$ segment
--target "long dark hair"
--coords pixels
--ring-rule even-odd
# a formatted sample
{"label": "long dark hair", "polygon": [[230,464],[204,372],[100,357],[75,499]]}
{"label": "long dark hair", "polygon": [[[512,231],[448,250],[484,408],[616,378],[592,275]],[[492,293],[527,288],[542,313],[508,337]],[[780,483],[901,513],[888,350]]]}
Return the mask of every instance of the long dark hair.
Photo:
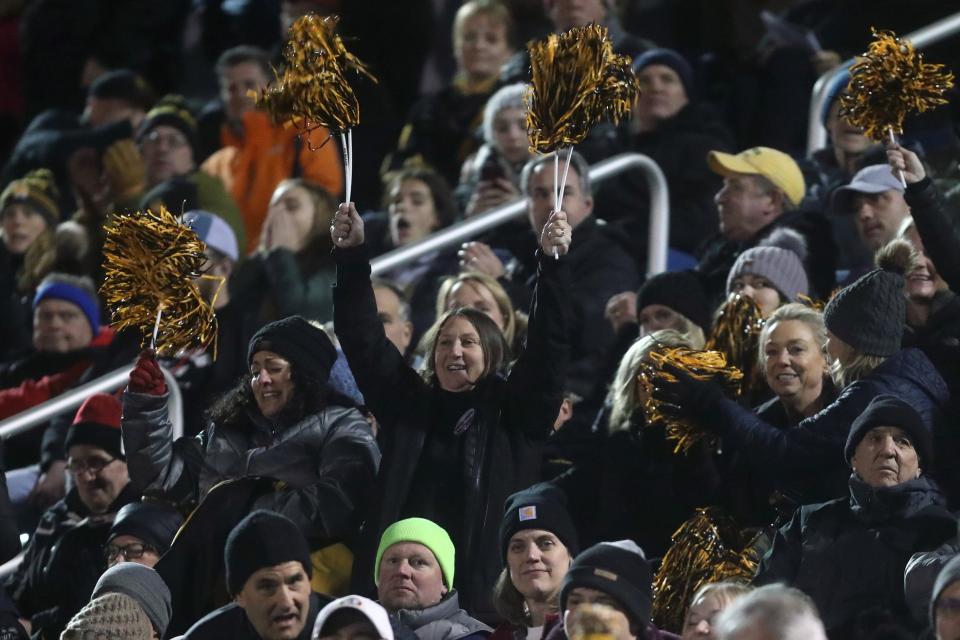
{"label": "long dark hair", "polygon": [[[288,423],[282,426],[288,426],[308,415],[319,413],[331,405],[356,408],[356,403],[348,397],[330,388],[328,384],[299,371],[295,365],[291,363],[291,378],[294,388],[293,394],[287,406],[283,407],[282,414]],[[251,387],[251,374],[248,372],[241,375],[234,387],[220,396],[206,412],[207,421],[222,426],[240,426],[248,424],[248,414],[261,415]]]}

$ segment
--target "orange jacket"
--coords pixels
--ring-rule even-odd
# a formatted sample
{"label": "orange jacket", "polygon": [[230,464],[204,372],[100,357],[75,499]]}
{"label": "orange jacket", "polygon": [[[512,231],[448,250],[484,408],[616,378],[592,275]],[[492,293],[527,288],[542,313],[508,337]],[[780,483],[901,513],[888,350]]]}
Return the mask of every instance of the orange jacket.
{"label": "orange jacket", "polygon": [[298,142],[296,129],[275,126],[271,123],[267,114],[257,109],[243,114],[243,136],[238,136],[227,123],[221,127],[221,140],[223,147],[208,158],[200,168],[207,173],[219,177],[240,208],[245,222],[248,254],[254,252],[259,244],[262,225],[266,217],[270,200],[275,189],[282,180],[293,177],[301,177],[319,185],[338,198],[343,192],[344,178],[340,147],[336,140],[331,140],[321,148],[316,149],[327,137],[326,129],[319,129],[310,136],[310,143],[316,147],[312,152],[306,141]]}

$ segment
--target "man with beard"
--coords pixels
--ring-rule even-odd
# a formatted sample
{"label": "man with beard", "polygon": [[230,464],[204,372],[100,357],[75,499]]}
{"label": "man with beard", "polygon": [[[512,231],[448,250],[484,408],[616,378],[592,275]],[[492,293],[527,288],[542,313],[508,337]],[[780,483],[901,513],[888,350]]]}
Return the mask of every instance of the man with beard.
{"label": "man with beard", "polygon": [[311,591],[312,564],[307,542],[302,533],[291,520],[275,512],[257,510],[245,517],[230,533],[225,548],[226,583],[233,602],[207,615],[191,627],[184,636],[184,640],[232,638],[236,640],[282,640],[309,639],[317,614],[331,599]]}
{"label": "man with beard", "polygon": [[66,436],[67,470],[73,478],[73,488],[44,514],[26,550],[23,561],[5,587],[32,628],[32,633],[42,632],[40,637],[57,638],[66,624],[86,603],[93,588],[106,566],[103,550],[114,516],[121,507],[139,499],[139,491],[131,484],[121,443],[120,417],[122,409],[116,397],[106,394],[94,394],[82,404]]}

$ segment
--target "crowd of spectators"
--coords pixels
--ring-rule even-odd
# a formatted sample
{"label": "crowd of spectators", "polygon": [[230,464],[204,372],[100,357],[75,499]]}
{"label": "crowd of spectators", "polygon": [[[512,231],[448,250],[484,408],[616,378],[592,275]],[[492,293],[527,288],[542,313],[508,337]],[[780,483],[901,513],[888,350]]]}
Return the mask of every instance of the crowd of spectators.
{"label": "crowd of spectators", "polygon": [[[78,409],[3,439],[0,516],[0,637],[389,640],[774,639],[960,638],[960,93],[934,112],[908,118],[899,139],[878,144],[845,120],[840,106],[851,57],[867,47],[871,25],[906,33],[950,14],[944,3],[876,0],[418,0],[133,0],[11,0],[0,8],[0,419],[18,415],[124,366],[133,367],[125,385],[81,398]],[[104,226],[116,213],[167,207],[204,240],[206,263],[196,285],[217,316],[217,344],[158,358],[135,329],[114,330],[102,299]],[[615,50],[632,58],[641,93],[627,120],[599,125],[558,162],[570,164],[564,192],[556,194],[553,156],[535,156],[527,140],[528,40],[594,22],[606,26]],[[291,22],[310,12],[339,18],[338,32],[379,80],[357,79],[362,119],[354,131],[353,202],[345,202],[341,140],[322,127],[305,136],[270,119],[254,97],[275,79]],[[646,386],[657,351],[711,345],[719,317],[746,298],[758,309],[757,345],[743,364],[750,377],[741,395],[679,369]],[[648,274],[652,186],[639,168],[594,181],[590,168],[622,153],[642,153],[661,167],[670,194],[667,271]],[[375,261],[456,224],[520,202],[527,214],[384,270]],[[714,526],[697,544],[711,566],[691,578],[675,559],[692,522]],[[808,111],[815,80],[832,72],[819,117],[828,143],[807,153]],[[701,436],[678,447],[675,431],[647,410],[658,405]],[[928,49],[928,58],[960,70],[956,35]],[[663,605],[672,591],[682,591],[682,611]],[[733,569],[728,554],[751,559],[747,572]]]}

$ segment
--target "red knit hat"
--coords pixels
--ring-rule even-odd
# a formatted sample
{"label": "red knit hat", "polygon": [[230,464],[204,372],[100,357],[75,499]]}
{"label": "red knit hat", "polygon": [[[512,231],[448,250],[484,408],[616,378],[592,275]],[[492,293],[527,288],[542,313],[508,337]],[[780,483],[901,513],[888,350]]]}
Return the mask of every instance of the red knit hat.
{"label": "red knit hat", "polygon": [[125,458],[122,446],[121,427],[121,404],[115,396],[109,394],[99,393],[88,397],[80,407],[71,426],[68,430],[65,443],[65,450],[76,444],[85,444],[101,448],[116,458]]}

